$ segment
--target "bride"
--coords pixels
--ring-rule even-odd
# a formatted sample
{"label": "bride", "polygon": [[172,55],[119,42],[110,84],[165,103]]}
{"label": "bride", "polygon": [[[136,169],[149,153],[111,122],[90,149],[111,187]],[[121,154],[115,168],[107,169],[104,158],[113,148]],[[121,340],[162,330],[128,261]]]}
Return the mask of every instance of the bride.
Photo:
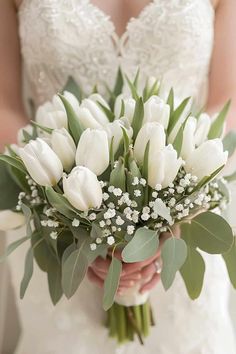
{"label": "bride", "polygon": [[[236,102],[236,51],[235,30],[236,0],[112,0],[0,0],[0,127],[0,143],[13,142],[18,129],[27,123],[27,103],[30,98],[36,106],[50,99],[54,93],[62,89],[70,75],[88,94],[96,84],[103,94],[107,85],[113,86],[119,65],[131,77],[140,67],[143,81],[149,76],[161,77],[166,93],[171,86],[179,98],[192,95],[196,106],[201,107],[205,104],[209,113],[215,113],[231,96],[232,104],[228,122],[231,127],[235,126]],[[50,304],[45,274],[36,268],[33,280],[23,301],[17,301],[21,320],[22,332],[16,354],[93,354],[107,353],[210,354],[235,354],[234,338],[228,310],[229,285],[223,261],[217,256],[206,257],[207,267],[206,284],[199,299],[194,302],[188,299],[182,280],[178,276],[173,286],[166,294],[161,286],[155,265],[152,261],[140,265],[139,272],[144,279],[153,278],[144,285],[143,291],[152,288],[152,300],[157,324],[143,348],[135,342],[117,348],[115,342],[107,337],[107,333],[101,324],[104,314],[101,308],[102,290],[96,285],[103,285],[103,275],[107,270],[107,262],[100,260],[89,271],[88,277],[72,300],[62,299],[56,307]],[[25,250],[23,245],[10,259],[13,286],[18,290],[23,268]],[[137,272],[134,268],[132,273],[122,279],[120,291],[136,278]],[[19,230],[8,235],[9,241],[19,237]],[[4,282],[0,288],[7,287]]]}

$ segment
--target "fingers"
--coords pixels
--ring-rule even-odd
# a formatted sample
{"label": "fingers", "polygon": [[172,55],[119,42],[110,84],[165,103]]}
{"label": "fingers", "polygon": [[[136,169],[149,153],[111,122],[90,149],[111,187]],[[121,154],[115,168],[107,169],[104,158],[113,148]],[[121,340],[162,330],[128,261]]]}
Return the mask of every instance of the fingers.
{"label": "fingers", "polygon": [[157,253],[152,257],[142,262],[129,263],[125,263],[123,264],[122,275],[129,275],[135,272],[139,271],[146,266],[152,263],[160,256],[160,249],[158,249]]}
{"label": "fingers", "polygon": [[103,259],[102,257],[98,257],[93,263],[92,266],[93,268],[98,270],[99,271],[106,273],[107,273],[111,262],[111,259],[109,258]]}
{"label": "fingers", "polygon": [[150,281],[143,285],[140,289],[140,293],[142,294],[150,290],[157,284],[160,279],[160,274],[155,273]]}

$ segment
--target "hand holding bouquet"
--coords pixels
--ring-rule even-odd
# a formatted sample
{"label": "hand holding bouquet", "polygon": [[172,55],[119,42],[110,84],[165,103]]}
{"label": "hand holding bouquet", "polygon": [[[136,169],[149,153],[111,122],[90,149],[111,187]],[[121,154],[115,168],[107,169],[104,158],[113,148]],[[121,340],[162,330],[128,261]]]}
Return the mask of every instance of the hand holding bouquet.
{"label": "hand holding bouquet", "polygon": [[[64,94],[53,97],[52,102],[47,102],[38,108],[35,121],[18,133],[19,144],[8,146],[5,154],[0,156],[1,165],[0,184],[2,196],[0,203],[0,229],[18,228],[24,221],[27,226],[27,235],[9,246],[2,259],[25,241],[31,241],[25,261],[25,273],[22,280],[20,294],[23,298],[33,272],[34,258],[42,270],[47,272],[51,299],[55,305],[64,294],[68,298],[73,296],[81,283],[89,267],[98,257],[110,258],[109,269],[104,285],[103,307],[108,313],[108,324],[111,336],[117,337],[120,342],[133,339],[136,332],[142,343],[142,337],[147,335],[153,319],[147,293],[139,294],[139,285],[127,290],[122,296],[117,294],[123,263],[135,263],[152,259],[157,253],[163,233],[170,232],[170,237],[164,240],[161,255],[162,263],[161,280],[166,291],[170,288],[178,270],[184,281],[189,295],[193,300],[200,295],[204,278],[205,264],[200,250],[212,254],[223,254],[232,284],[236,287],[235,271],[236,244],[231,227],[220,214],[228,202],[227,180],[231,180],[236,176],[218,177],[227,161],[228,154],[224,146],[232,153],[235,147],[235,137],[232,132],[222,140],[224,124],[229,104],[212,120],[206,113],[192,114],[190,97],[176,106],[173,89],[165,101],[159,95],[160,86],[157,80],[149,80],[142,93],[138,92],[138,73],[133,83],[126,77],[130,91],[128,95],[122,94],[123,74],[119,71],[115,88],[110,94],[109,102],[96,92],[84,98],[72,79]],[[173,225],[179,225],[182,235],[178,238],[172,230]]]}

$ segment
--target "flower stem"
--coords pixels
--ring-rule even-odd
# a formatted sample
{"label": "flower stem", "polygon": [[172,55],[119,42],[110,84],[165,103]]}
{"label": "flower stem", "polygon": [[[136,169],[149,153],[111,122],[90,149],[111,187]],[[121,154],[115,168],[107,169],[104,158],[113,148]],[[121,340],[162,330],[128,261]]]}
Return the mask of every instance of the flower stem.
{"label": "flower stem", "polygon": [[150,324],[151,324],[150,313],[149,303],[147,302],[141,306],[142,316],[142,326],[143,334],[146,338],[149,334]]}
{"label": "flower stem", "polygon": [[126,333],[126,326],[125,311],[124,306],[123,306],[116,304],[115,305],[115,311],[116,315],[117,329],[118,339],[119,343],[123,343],[126,339],[127,338]]}

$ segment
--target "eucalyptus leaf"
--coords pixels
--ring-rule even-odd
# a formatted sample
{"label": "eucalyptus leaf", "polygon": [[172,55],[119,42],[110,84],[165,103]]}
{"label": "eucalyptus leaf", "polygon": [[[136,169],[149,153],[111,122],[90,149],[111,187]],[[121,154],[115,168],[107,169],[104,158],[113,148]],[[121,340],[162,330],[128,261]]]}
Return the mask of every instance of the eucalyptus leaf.
{"label": "eucalyptus leaf", "polygon": [[73,108],[69,102],[63,95],[59,94],[60,99],[61,97],[62,102],[64,105],[67,115],[69,131],[74,140],[76,145],[77,145],[83,132],[83,129],[75,112]]}
{"label": "eucalyptus leaf", "polygon": [[25,262],[25,266],[23,279],[22,279],[20,287],[20,298],[23,299],[28,286],[33,274],[33,261],[34,257],[33,250],[31,247],[26,254]]}
{"label": "eucalyptus leaf", "polygon": [[106,279],[105,278],[104,288],[103,307],[106,312],[112,305],[114,301],[115,295],[119,285],[119,282],[122,269],[122,264],[120,260],[114,257],[113,257],[110,265]]}
{"label": "eucalyptus leaf", "polygon": [[4,253],[1,257],[0,255],[0,263],[4,261],[5,261],[6,258],[17,248],[26,241],[30,239],[28,236],[26,236],[22,238],[16,241],[15,241],[8,246],[6,250],[5,255]]}
{"label": "eucalyptus leaf", "polygon": [[84,244],[78,249],[77,249],[70,254],[62,266],[62,286],[64,293],[68,299],[71,298],[78,288],[85,276],[88,268],[88,261],[86,255],[84,251],[84,247],[85,241]]}
{"label": "eucalyptus leaf", "polygon": [[63,195],[56,192],[54,190],[52,187],[46,187],[45,190],[46,195],[49,202],[55,209],[63,215],[72,220],[76,217],[76,211],[73,207],[67,200]]}
{"label": "eucalyptus leaf", "polygon": [[140,228],[138,229],[137,229],[133,237],[129,243],[125,246],[122,252],[122,258],[124,262],[129,263],[143,261],[154,256],[158,248],[159,244],[159,239],[156,231],[154,231],[144,228]]}
{"label": "eucalyptus leaf", "polygon": [[191,236],[195,245],[205,252],[212,254],[219,254],[227,252],[231,248],[233,241],[233,236],[232,229],[225,219],[218,215],[214,213],[208,211],[198,215],[191,220]]}
{"label": "eucalyptus leaf", "polygon": [[62,258],[62,263],[63,265],[72,252],[74,252],[77,248],[75,243],[73,243],[67,247],[64,252]]}
{"label": "eucalyptus leaf", "polygon": [[0,189],[1,193],[0,204],[0,210],[11,209],[15,208],[18,202],[18,196],[21,190],[20,190],[18,186],[15,182],[11,177],[9,173],[8,168],[5,162],[0,162]]}
{"label": "eucalyptus leaf", "polygon": [[181,268],[185,261],[187,256],[187,247],[185,242],[182,239],[178,239],[173,237],[167,240],[166,240],[163,246],[162,251],[162,257],[163,265],[161,275],[161,279],[165,290],[168,290],[171,286],[175,278],[176,272]]}
{"label": "eucalyptus leaf", "polygon": [[99,246],[98,244],[96,250],[91,250],[89,246],[89,249],[87,251],[86,256],[87,254],[88,263],[91,264],[96,258],[100,256],[101,257],[105,259],[108,251],[108,247],[110,247],[106,244],[100,244]]}
{"label": "eucalyptus leaf", "polygon": [[221,137],[221,136],[223,132],[224,125],[231,103],[230,99],[225,105],[222,110],[218,115],[211,125],[211,127],[208,135],[208,139],[213,139]]}
{"label": "eucalyptus leaf", "polygon": [[224,151],[228,151],[230,157],[232,156],[236,149],[236,131],[231,131],[224,137],[223,142]]}
{"label": "eucalyptus leaf", "polygon": [[47,269],[48,279],[48,283],[50,296],[53,304],[56,305],[59,301],[61,298],[63,294],[63,292],[61,284],[61,266],[58,261],[55,257],[50,257],[48,261]]}
{"label": "eucalyptus leaf", "polygon": [[48,266],[48,261],[53,255],[46,241],[47,240],[44,240],[37,245],[37,247],[35,247],[36,243],[42,238],[42,236],[41,232],[37,232],[39,233],[34,233],[34,237],[31,239],[31,243],[33,248],[34,253],[34,257],[37,263],[37,264],[42,271],[47,272]]}
{"label": "eucalyptus leaf", "polygon": [[185,262],[182,267],[181,266],[180,272],[185,284],[187,291],[189,295],[192,300],[198,298],[201,292],[203,284],[205,271],[205,263],[203,258],[199,252],[195,249],[192,248],[188,246],[187,250],[187,257]]}
{"label": "eucalyptus leaf", "polygon": [[231,283],[234,288],[236,289],[236,238],[234,235],[234,238],[232,246],[228,252],[222,255],[226,265]]}
{"label": "eucalyptus leaf", "polygon": [[31,222],[32,217],[32,213],[30,208],[24,204],[21,205],[26,221],[26,228],[27,236],[30,237],[31,237],[32,233]]}

